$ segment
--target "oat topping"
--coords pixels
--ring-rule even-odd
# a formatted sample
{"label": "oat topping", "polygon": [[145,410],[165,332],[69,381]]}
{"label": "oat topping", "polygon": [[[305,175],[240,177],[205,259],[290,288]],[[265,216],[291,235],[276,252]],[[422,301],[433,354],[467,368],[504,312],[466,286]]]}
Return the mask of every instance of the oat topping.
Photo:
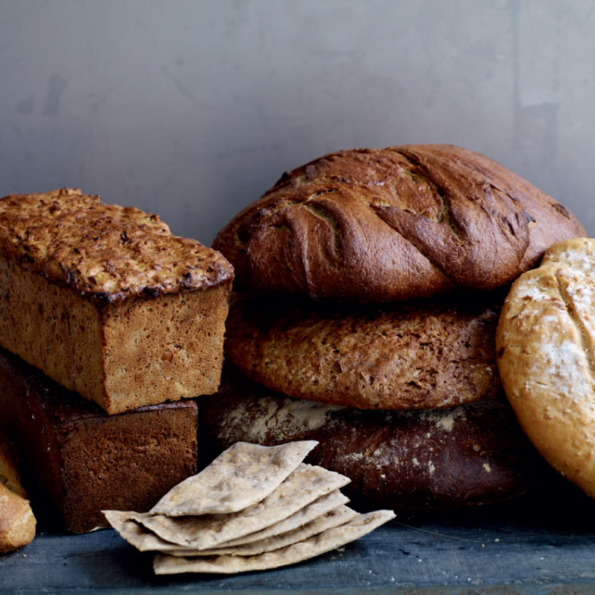
{"label": "oat topping", "polygon": [[65,284],[92,299],[111,302],[137,295],[154,296],[186,290],[191,291],[203,289],[230,280],[233,276],[233,268],[221,254],[194,240],[172,235],[168,226],[156,215],[146,213],[136,208],[105,204],[96,196],[83,195],[78,189],[65,188],[45,193],[13,195],[0,199],[0,253],[30,270],[41,274],[52,281]]}

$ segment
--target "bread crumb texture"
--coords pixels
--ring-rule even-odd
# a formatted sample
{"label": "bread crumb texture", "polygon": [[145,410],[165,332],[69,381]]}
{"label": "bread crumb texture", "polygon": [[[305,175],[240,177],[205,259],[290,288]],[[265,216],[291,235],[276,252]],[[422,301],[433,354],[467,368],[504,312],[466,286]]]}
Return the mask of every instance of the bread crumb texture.
{"label": "bread crumb texture", "polygon": [[591,496],[595,496],[595,239],[580,238],[557,243],[547,251],[540,267],[521,276],[513,285],[504,305],[497,331],[498,364],[505,391],[525,432],[543,456],[552,466]]}

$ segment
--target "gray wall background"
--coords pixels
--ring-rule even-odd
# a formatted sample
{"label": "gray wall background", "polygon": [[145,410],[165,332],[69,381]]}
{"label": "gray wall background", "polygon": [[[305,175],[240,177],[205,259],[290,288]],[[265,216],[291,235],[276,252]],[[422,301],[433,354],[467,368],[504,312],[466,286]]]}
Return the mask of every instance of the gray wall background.
{"label": "gray wall background", "polygon": [[595,201],[592,190],[595,168],[595,1],[583,0],[0,0],[0,195],[74,186],[114,204],[132,205],[160,214],[176,233],[210,243],[219,229],[241,208],[259,197],[283,172],[332,150],[426,142],[451,143],[484,153],[531,181],[570,208],[595,237]]}

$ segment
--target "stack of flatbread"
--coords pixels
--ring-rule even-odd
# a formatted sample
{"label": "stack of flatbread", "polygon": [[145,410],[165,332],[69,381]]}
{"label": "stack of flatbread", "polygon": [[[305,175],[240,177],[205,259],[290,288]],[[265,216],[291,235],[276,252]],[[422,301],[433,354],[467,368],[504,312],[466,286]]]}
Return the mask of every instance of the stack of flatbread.
{"label": "stack of flatbread", "polygon": [[156,574],[171,574],[187,572],[216,573],[233,573],[274,568],[302,561],[332,550],[359,538],[396,516],[392,511],[385,509],[361,515],[345,505],[349,501],[339,490],[350,481],[347,477],[320,467],[304,464],[303,460],[318,442],[300,441],[273,447],[267,447],[239,442],[223,453],[200,473],[187,479],[172,489],[147,513],[112,511],[104,511],[106,518],[124,539],[141,551],[158,551],[153,566]]}

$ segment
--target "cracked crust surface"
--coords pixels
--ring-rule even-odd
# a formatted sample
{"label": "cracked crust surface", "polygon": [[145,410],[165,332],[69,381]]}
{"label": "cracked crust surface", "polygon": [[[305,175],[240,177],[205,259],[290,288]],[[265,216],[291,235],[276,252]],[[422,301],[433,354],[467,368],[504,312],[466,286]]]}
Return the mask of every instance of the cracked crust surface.
{"label": "cracked crust surface", "polygon": [[501,389],[496,363],[494,338],[502,296],[481,294],[470,299],[438,299],[385,305],[337,304],[267,299],[260,297],[234,299],[227,325],[225,348],[226,358],[250,378],[272,389],[291,396],[364,409],[409,409],[442,408],[494,397]]}
{"label": "cracked crust surface", "polygon": [[316,440],[320,443],[308,454],[307,462],[341,473],[353,480],[342,490],[360,510],[384,507],[396,510],[428,510],[501,501],[519,494],[528,488],[537,457],[515,420],[513,412],[504,398],[478,402],[442,410],[398,411],[367,411],[292,398],[275,392],[247,379],[227,362],[224,370],[220,392],[201,399],[199,411],[199,452],[207,461],[239,440],[266,445],[273,445],[295,440]]}
{"label": "cracked crust surface", "polygon": [[222,255],[196,241],[172,235],[167,225],[157,215],[147,214],[137,208],[103,204],[97,196],[84,195],[77,189],[65,188],[44,193],[7,196],[0,200],[0,252],[8,260],[18,263],[25,269],[42,275],[52,282],[70,287],[88,298],[111,302],[134,296],[153,296],[204,289],[231,280],[234,270]]}
{"label": "cracked crust surface", "polygon": [[378,150],[362,149],[332,153],[287,173],[263,197],[239,213],[218,235],[213,245],[231,261],[236,271],[236,290],[257,293],[284,293],[338,301],[385,302],[427,297],[461,288],[489,291],[511,283],[519,274],[533,267],[553,242],[586,235],[584,228],[566,208],[512,172],[480,154],[448,145],[411,145]]}
{"label": "cracked crust surface", "polygon": [[513,285],[504,305],[497,331],[498,364],[505,391],[523,429],[543,456],[552,466],[591,496],[595,495],[595,240],[582,238],[557,243],[547,251],[540,267],[521,276]]}

